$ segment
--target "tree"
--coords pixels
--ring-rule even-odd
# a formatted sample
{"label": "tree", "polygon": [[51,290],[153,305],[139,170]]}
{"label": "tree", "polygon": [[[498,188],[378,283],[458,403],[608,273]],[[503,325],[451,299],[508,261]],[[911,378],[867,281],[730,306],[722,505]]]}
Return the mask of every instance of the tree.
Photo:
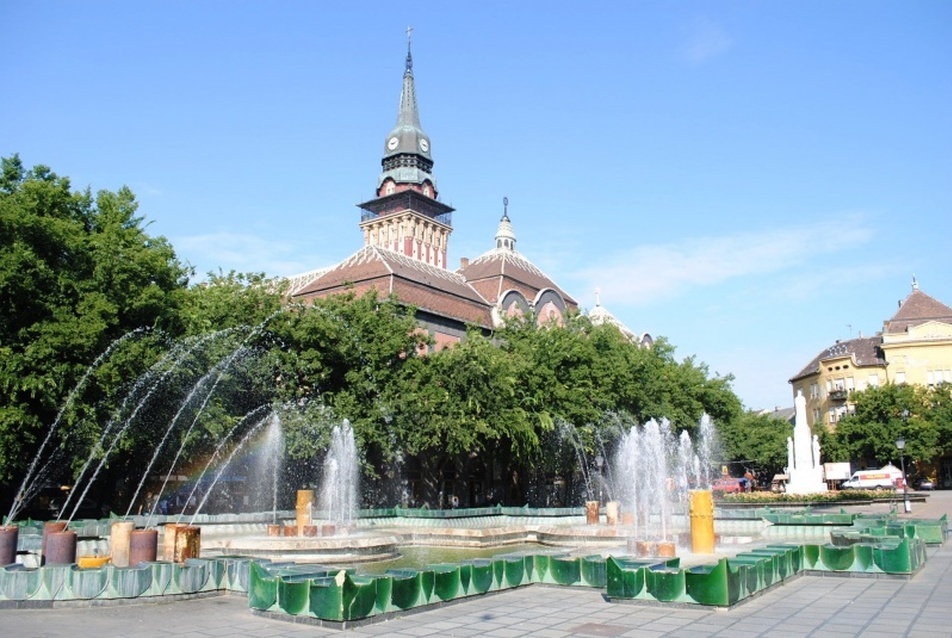
{"label": "tree", "polygon": [[906,440],[905,456],[917,460],[931,460],[941,450],[939,436],[940,430],[931,424],[928,399],[930,391],[919,386],[903,384],[888,384],[878,387],[870,387],[863,391],[853,393],[850,398],[854,404],[854,412],[839,422],[832,435],[840,455],[869,464],[880,464],[899,461],[899,453],[895,442],[900,435]]}
{"label": "tree", "polygon": [[742,414],[739,418],[722,423],[718,429],[725,460],[740,463],[751,470],[762,480],[768,480],[775,474],[780,473],[787,464],[787,438],[792,435],[792,429],[788,422],[770,416],[748,411]]}
{"label": "tree", "polygon": [[[155,337],[123,340],[109,360],[89,367],[106,348],[134,329],[161,327],[172,318],[188,280],[189,270],[180,263],[165,238],[147,235],[133,193],[123,186],[118,192],[100,191],[94,198],[90,191],[74,192],[68,180],[39,165],[26,172],[18,156],[3,159],[0,174],[0,405],[0,480],[9,480],[26,467],[62,407],[61,433],[81,424],[67,444],[65,436],[58,437],[57,444],[82,448],[96,434],[95,417],[109,411],[110,399],[129,378],[134,378],[159,355]],[[78,393],[67,406],[63,404],[74,388]],[[76,386],[88,371],[89,375],[80,389]]]}

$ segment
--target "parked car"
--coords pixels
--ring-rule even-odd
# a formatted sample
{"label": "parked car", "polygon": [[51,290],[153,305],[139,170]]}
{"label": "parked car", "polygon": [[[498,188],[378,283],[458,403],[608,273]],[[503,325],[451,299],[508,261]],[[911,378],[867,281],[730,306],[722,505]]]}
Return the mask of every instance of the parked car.
{"label": "parked car", "polygon": [[934,484],[931,480],[927,479],[921,479],[916,485],[916,490],[926,491],[930,491],[935,489]]}
{"label": "parked car", "polygon": [[732,493],[744,491],[744,481],[743,479],[727,477],[716,478],[712,483],[711,488],[714,491],[720,491],[724,493]]}

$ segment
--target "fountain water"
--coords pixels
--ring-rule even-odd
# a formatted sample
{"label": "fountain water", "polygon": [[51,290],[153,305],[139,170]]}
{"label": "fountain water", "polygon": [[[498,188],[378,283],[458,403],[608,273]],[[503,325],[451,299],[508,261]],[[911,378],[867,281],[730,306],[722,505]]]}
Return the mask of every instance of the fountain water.
{"label": "fountain water", "polygon": [[345,419],[342,424],[333,428],[330,443],[324,465],[324,474],[320,492],[319,507],[325,517],[339,528],[345,528],[353,525],[358,504],[359,468],[356,445],[353,431],[349,422]]}
{"label": "fountain water", "polygon": [[[47,457],[45,453],[54,435],[57,431],[65,413],[73,404],[75,399],[84,388],[93,371],[97,369],[120,345],[130,338],[140,336],[147,331],[141,328],[129,332],[112,342],[87,368],[79,381],[69,394],[65,402],[56,415],[26,473],[8,514],[6,520],[13,521],[23,508],[27,504],[36,496],[44,482],[59,460],[59,455],[55,451]],[[43,465],[39,466],[41,459],[45,460]]]}
{"label": "fountain water", "polygon": [[699,432],[699,440],[696,453],[688,432],[683,430],[676,441],[666,420],[659,422],[652,420],[641,426],[634,426],[620,437],[615,453],[612,470],[615,497],[620,501],[623,511],[634,514],[633,535],[645,538],[667,540],[672,534],[672,516],[685,514],[688,490],[693,487],[708,487],[711,455],[715,445],[714,428],[708,416],[703,415]]}

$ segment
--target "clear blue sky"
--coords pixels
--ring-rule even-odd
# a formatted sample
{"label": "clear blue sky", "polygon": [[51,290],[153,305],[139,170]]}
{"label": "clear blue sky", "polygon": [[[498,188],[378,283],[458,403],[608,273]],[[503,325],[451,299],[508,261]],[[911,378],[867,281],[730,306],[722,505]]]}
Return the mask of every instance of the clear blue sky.
{"label": "clear blue sky", "polygon": [[833,341],[878,331],[909,291],[914,273],[923,291],[952,306],[952,2],[861,1],[545,2],[20,2],[0,0],[0,39],[5,49],[0,111],[0,155],[19,154],[26,165],[45,163],[83,189],[133,188],[153,234],[163,234],[198,272],[239,270],[288,275],[335,263],[362,246],[356,204],[373,197],[385,136],[395,122],[405,54],[405,28],[413,24],[414,71],[423,127],[430,135],[441,199],[456,208],[449,263],[489,250],[506,195],[520,250],[588,308],[600,287],[602,304],[634,330],[668,337],[681,357],[694,356],[716,373],[736,375],[734,388],[751,409],[793,404],[788,379]]}

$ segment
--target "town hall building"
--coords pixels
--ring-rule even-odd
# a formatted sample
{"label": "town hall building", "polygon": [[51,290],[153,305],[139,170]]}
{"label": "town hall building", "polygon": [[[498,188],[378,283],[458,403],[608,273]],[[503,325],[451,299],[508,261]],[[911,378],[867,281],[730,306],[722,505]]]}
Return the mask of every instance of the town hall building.
{"label": "town hall building", "polygon": [[[494,242],[486,252],[471,260],[463,258],[457,270],[450,270],[447,258],[454,209],[441,201],[436,178],[430,138],[421,125],[415,89],[409,39],[396,124],[384,138],[381,166],[373,199],[359,204],[364,246],[333,267],[290,278],[290,299],[302,302],[348,292],[359,295],[373,290],[417,308],[417,320],[429,334],[436,350],[463,340],[468,326],[475,326],[489,334],[508,318],[515,315],[532,316],[536,322],[562,324],[567,313],[578,310],[579,303],[516,249],[516,237],[505,198]],[[632,339],[650,345],[650,336],[636,336],[600,307],[591,317],[597,323],[607,318]]]}

